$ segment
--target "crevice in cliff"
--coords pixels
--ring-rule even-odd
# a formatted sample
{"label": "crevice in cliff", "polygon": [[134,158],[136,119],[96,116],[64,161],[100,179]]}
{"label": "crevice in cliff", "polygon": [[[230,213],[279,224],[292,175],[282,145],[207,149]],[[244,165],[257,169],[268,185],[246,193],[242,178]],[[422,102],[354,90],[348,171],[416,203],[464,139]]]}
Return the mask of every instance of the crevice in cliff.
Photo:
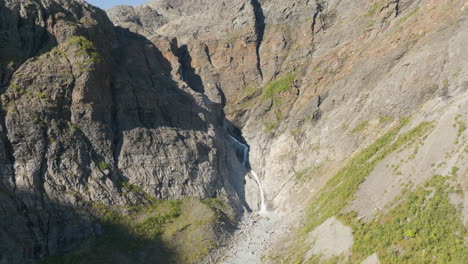
{"label": "crevice in cliff", "polygon": [[45,179],[45,175],[47,171],[47,154],[49,150],[49,140],[48,129],[45,125],[41,128],[42,132],[44,143],[43,149],[41,155],[40,165],[39,169],[38,174],[33,180],[34,182],[34,186],[36,186],[37,190],[37,195],[41,197],[43,205],[44,203],[45,205],[45,198],[47,198],[47,193],[44,186],[46,180]]}
{"label": "crevice in cliff", "polygon": [[[323,30],[325,23],[323,16],[324,5],[322,1],[317,1],[316,4],[316,9],[314,15],[313,13],[313,17],[311,27],[312,36],[313,36],[321,30]],[[319,19],[320,21],[320,26],[317,30],[316,28],[318,25]]]}
{"label": "crevice in cliff", "polygon": [[[144,113],[142,113],[143,108],[142,107],[137,94],[135,90],[135,87],[133,87],[132,92],[132,94],[135,99],[138,111],[138,118],[140,123],[143,124],[144,127],[147,128],[151,127],[146,121],[144,118]],[[152,65],[149,60],[147,55],[146,53],[144,57],[145,61],[145,64],[151,74],[152,73],[156,71],[150,66]],[[151,87],[156,88],[157,86],[154,80],[150,75],[148,79],[149,79],[151,83]]]}
{"label": "crevice in cliff", "polygon": [[263,80],[263,72],[261,67],[261,63],[260,48],[264,37],[265,29],[265,18],[262,6],[258,0],[251,0],[251,4],[253,8],[255,19],[255,31],[257,39],[256,42],[257,69],[259,73],[261,80]]}
{"label": "crevice in cliff", "polygon": [[208,46],[204,45],[204,51],[206,54],[208,60],[211,66],[213,67],[213,65],[210,53]]}
{"label": "crevice in cliff", "polygon": [[395,17],[397,17],[399,15],[400,11],[400,0],[395,0]]}
{"label": "crevice in cliff", "polygon": [[5,148],[5,153],[6,157],[5,158],[8,163],[6,168],[0,168],[2,170],[1,173],[4,174],[11,175],[12,187],[11,185],[13,195],[16,191],[16,175],[14,167],[15,161],[14,155],[13,152],[13,148],[9,139],[8,138],[8,132],[5,119],[6,119],[6,113],[2,110],[4,109],[0,109],[0,139],[3,143]]}
{"label": "crevice in cliff", "polygon": [[205,91],[203,82],[201,78],[195,71],[196,71],[192,66],[192,58],[188,49],[187,45],[183,45],[178,47],[174,53],[178,59],[180,66],[179,72],[182,79],[185,82],[195,91],[200,93],[204,93]]}
{"label": "crevice in cliff", "polygon": [[112,116],[111,114],[112,122],[112,129],[113,143],[112,141],[113,147],[112,151],[113,155],[113,159],[115,168],[117,171],[117,177],[121,178],[121,174],[119,168],[119,159],[122,147],[123,142],[122,141],[122,134],[120,130],[120,125],[118,121],[118,114],[115,91],[114,85],[111,81],[110,85],[112,108]]}

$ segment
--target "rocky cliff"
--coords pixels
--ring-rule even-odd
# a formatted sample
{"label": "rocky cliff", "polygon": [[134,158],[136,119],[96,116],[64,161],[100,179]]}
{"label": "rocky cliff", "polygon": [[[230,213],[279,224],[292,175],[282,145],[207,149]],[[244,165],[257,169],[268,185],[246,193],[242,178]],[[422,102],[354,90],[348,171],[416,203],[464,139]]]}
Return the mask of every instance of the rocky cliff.
{"label": "rocky cliff", "polygon": [[177,200],[186,197],[201,199],[223,197],[238,210],[242,211],[242,203],[236,192],[230,190],[226,160],[228,150],[235,151],[231,144],[227,146],[224,114],[219,104],[174,76],[181,52],[175,42],[167,42],[157,47],[147,39],[126,29],[114,27],[103,11],[82,1],[28,1],[0,1],[2,38],[0,43],[1,65],[1,137],[0,152],[2,217],[0,263],[21,263],[66,251],[103,232],[93,208],[97,205],[116,207],[144,204],[153,199]]}
{"label": "rocky cliff", "polygon": [[[0,125],[1,210],[4,220],[0,227],[1,251],[0,263],[20,263],[66,252],[107,231],[105,225],[109,211],[119,216],[118,223],[127,223],[166,209],[156,199],[173,200],[218,198],[228,206],[220,206],[214,199],[199,205],[184,201],[171,216],[186,224],[180,215],[198,219],[188,207],[221,210],[223,221],[205,225],[213,240],[220,240],[230,221],[246,211],[258,209],[260,199],[257,182],[247,172],[251,167],[259,175],[270,209],[283,216],[293,228],[289,235],[279,234],[270,252],[264,252],[263,261],[274,263],[338,262],[397,263],[422,257],[440,262],[464,263],[467,220],[467,172],[468,74],[467,70],[468,6],[464,0],[423,1],[413,0],[290,0],[178,1],[154,0],[139,6],[117,6],[104,12],[80,0],[14,1],[0,1],[1,108]],[[174,232],[160,231],[173,248],[183,248],[175,237],[188,227],[180,225]],[[229,134],[250,145],[249,162],[245,162],[242,151]],[[188,262],[198,259],[217,246],[206,246],[203,254],[182,258]],[[158,205],[145,214],[128,207]],[[449,225],[435,216],[448,215],[454,225]],[[145,263],[152,256],[141,252],[139,261]],[[395,235],[381,238],[382,228]],[[436,219],[433,226],[423,225],[430,219]]]}

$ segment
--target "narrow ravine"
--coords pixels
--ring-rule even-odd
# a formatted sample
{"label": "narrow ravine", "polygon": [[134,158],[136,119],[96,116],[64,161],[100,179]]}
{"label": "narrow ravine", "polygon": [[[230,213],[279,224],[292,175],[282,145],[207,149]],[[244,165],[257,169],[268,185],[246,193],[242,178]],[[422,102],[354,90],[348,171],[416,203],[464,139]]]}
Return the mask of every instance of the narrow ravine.
{"label": "narrow ravine", "polygon": [[261,184],[261,182],[256,172],[252,170],[249,166],[249,147],[245,144],[242,143],[234,137],[233,136],[229,136],[235,143],[242,147],[243,152],[243,156],[242,165],[248,170],[250,175],[252,175],[253,179],[255,180],[257,184],[259,189],[260,199],[261,201],[259,213],[264,214],[268,213],[267,207],[265,199],[265,193]]}
{"label": "narrow ravine", "polygon": [[229,136],[231,140],[242,148],[243,152],[243,158],[242,163],[252,177],[257,183],[259,189],[260,201],[259,210],[245,215],[230,243],[224,250],[223,257],[219,260],[225,264],[250,264],[261,263],[262,255],[271,244],[274,236],[287,232],[287,226],[282,223],[280,216],[273,211],[267,208],[265,193],[260,180],[256,172],[250,169],[249,162],[249,147],[232,136]]}

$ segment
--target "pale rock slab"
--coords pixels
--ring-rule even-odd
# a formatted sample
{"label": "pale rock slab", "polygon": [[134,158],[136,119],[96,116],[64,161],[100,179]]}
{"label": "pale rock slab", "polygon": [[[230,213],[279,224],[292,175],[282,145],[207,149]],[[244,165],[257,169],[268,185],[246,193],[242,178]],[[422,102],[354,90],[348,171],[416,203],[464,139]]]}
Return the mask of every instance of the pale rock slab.
{"label": "pale rock slab", "polygon": [[335,217],[331,217],[324,222],[316,228],[311,232],[308,240],[313,243],[312,247],[306,255],[305,259],[309,259],[313,255],[322,255],[323,259],[328,259],[332,257],[347,254],[350,250],[354,242],[354,239],[352,234],[352,230],[350,227],[346,226],[337,219]]}

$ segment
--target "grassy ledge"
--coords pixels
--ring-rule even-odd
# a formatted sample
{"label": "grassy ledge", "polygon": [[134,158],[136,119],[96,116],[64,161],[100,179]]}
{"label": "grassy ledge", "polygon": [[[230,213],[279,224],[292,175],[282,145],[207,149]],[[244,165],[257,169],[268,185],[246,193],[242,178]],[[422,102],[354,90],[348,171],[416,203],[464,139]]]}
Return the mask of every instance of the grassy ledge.
{"label": "grassy ledge", "polygon": [[369,123],[368,121],[364,121],[362,122],[355,127],[352,131],[352,133],[359,133],[363,131],[368,127]]}
{"label": "grassy ledge", "polygon": [[282,93],[290,90],[294,81],[296,77],[296,74],[290,74],[271,82],[267,84],[264,88],[264,90],[263,99],[267,99],[271,98],[280,93]]}
{"label": "grassy ledge", "polygon": [[467,125],[462,121],[461,120],[461,115],[457,115],[455,119],[455,123],[454,126],[458,126],[457,134],[456,136],[456,140],[454,142],[455,145],[458,145],[460,140],[460,138],[466,130],[467,129]]}
{"label": "grassy ledge", "polygon": [[381,0],[373,4],[366,15],[368,17],[374,16],[378,10],[379,12],[380,10],[384,5],[384,4],[388,3],[388,0]]}
{"label": "grassy ledge", "polygon": [[69,38],[68,43],[73,46],[76,46],[78,49],[75,54],[77,56],[82,57],[84,56],[88,58],[78,64],[81,71],[91,71],[93,65],[98,64],[102,61],[101,56],[99,52],[93,42],[82,36],[74,36]]}

